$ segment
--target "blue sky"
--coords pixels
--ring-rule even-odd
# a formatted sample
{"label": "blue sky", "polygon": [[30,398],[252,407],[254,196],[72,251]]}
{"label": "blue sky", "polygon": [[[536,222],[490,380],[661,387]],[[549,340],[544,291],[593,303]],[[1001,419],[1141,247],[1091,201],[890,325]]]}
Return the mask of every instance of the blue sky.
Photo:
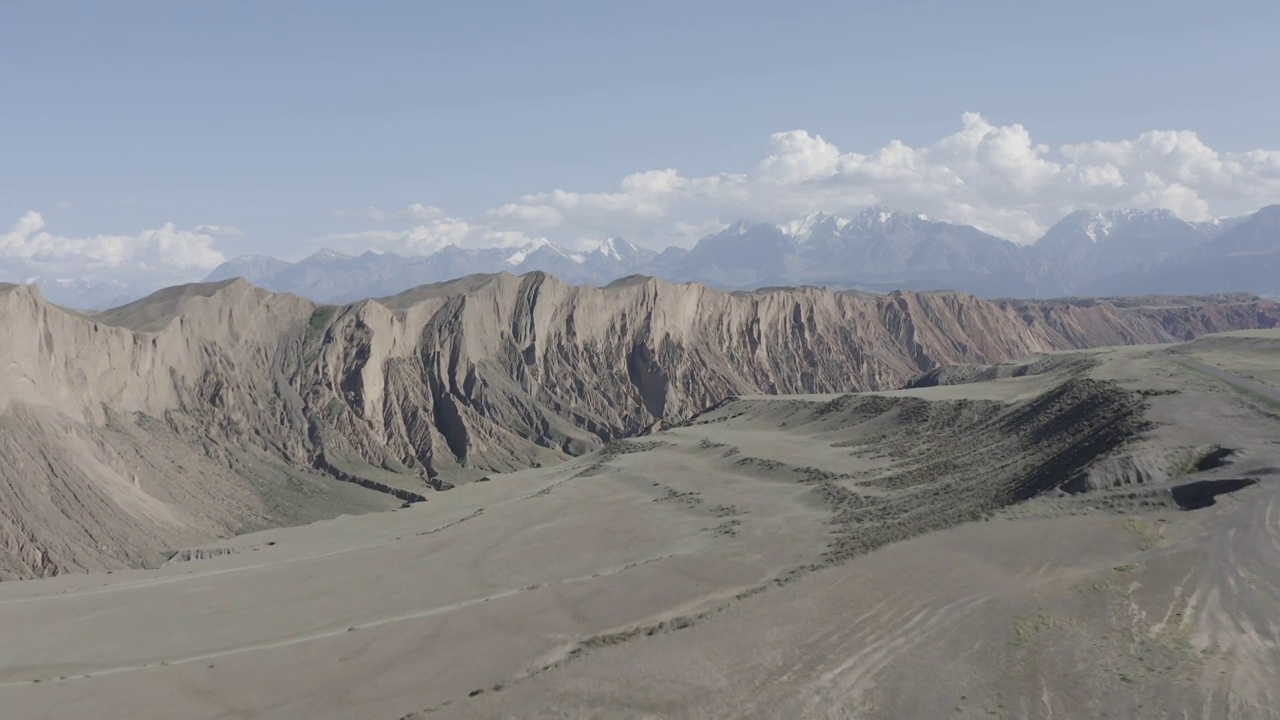
{"label": "blue sky", "polygon": [[[1191,216],[1237,213],[1279,200],[1280,168],[1280,149],[1280,53],[1274,46],[1280,3],[1268,2],[836,2],[139,2],[11,2],[0,10],[0,234],[0,268],[39,265],[87,273],[165,272],[197,276],[215,259],[252,251],[296,258],[323,244],[426,252],[446,242],[511,245],[541,235],[573,245],[620,233],[645,244],[685,243],[744,214],[774,220],[815,210],[844,212],[872,203],[924,211],[1024,240],[1075,206],[1162,205]],[[890,160],[896,139],[917,154]],[[1071,155],[1060,148],[1108,142]]]}

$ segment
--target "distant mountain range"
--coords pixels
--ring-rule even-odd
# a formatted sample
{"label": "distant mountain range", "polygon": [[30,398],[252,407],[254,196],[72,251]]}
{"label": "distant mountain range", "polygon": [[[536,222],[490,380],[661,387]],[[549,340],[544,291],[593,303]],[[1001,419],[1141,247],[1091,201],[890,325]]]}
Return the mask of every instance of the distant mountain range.
{"label": "distant mountain range", "polygon": [[45,296],[54,302],[65,307],[86,310],[99,310],[124,305],[148,294],[159,288],[150,286],[138,286],[115,280],[97,281],[73,278],[50,278],[41,276],[27,277],[23,284],[38,285]]}
{"label": "distant mountain range", "polygon": [[[264,256],[243,256],[228,261],[208,275],[207,282],[241,277],[263,288],[332,303],[392,295],[411,287],[479,273],[544,271],[572,283],[604,284],[637,273],[675,282],[697,282],[729,291],[779,285],[816,285],[877,291],[953,289],[985,297],[1043,297],[1248,292],[1272,296],[1280,294],[1280,204],[1246,216],[1207,222],[1187,222],[1167,210],[1076,211],[1062,219],[1031,245],[1020,245],[965,225],[935,220],[923,215],[872,207],[850,218],[817,213],[782,225],[741,221],[702,239],[691,249],[671,247],[659,253],[614,237],[588,252],[571,252],[543,239],[515,248],[462,248],[451,245],[425,257],[369,252],[356,256],[325,249],[295,263]],[[117,285],[103,288],[42,286],[53,301],[87,309],[101,309],[129,295]],[[134,298],[155,288],[136,288]]]}
{"label": "distant mountain range", "polygon": [[659,254],[619,239],[609,239],[591,252],[573,253],[544,240],[513,248],[464,248],[450,245],[428,256],[407,257],[393,253],[366,252],[356,257],[324,249],[296,263],[288,263],[271,257],[245,256],[233,259],[215,269],[205,281],[215,281],[241,277],[260,287],[278,292],[289,292],[323,302],[345,302],[394,294],[409,288],[479,273],[544,271],[567,281],[603,283],[652,268]]}

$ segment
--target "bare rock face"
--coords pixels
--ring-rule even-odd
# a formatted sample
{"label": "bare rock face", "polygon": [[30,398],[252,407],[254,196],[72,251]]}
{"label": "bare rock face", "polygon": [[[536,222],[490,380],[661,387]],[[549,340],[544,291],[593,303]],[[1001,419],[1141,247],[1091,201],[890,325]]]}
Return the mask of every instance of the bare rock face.
{"label": "bare rock face", "polygon": [[143,564],[185,544],[259,527],[394,505],[484,474],[549,463],[693,414],[729,396],[765,393],[839,393],[901,386],[921,373],[952,363],[995,363],[1043,351],[1186,340],[1206,332],[1276,326],[1280,305],[1251,297],[1030,302],[986,301],[958,293],[869,294],[798,288],[729,293],[635,277],[602,288],[569,285],[543,274],[474,276],[346,306],[321,306],[291,295],[270,294],[239,280],[171,288],[121,308],[90,316],[54,307],[28,286],[0,286],[0,324],[9,340],[0,350],[0,578]]}

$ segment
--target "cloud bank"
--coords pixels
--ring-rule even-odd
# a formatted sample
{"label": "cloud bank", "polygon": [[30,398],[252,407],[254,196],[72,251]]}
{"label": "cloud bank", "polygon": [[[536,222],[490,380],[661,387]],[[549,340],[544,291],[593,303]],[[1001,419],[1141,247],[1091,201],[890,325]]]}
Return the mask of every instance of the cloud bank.
{"label": "cloud bank", "polygon": [[146,278],[160,281],[198,277],[225,260],[224,256],[214,248],[215,235],[235,234],[239,229],[229,226],[201,226],[193,230],[180,230],[170,223],[132,235],[105,234],[85,237],[70,237],[49,232],[43,215],[29,210],[5,233],[0,235],[0,269],[12,268],[24,274],[38,274],[61,278],[67,277],[97,279],[112,278]]}
{"label": "cloud bank", "polygon": [[[1079,209],[1166,208],[1191,222],[1247,212],[1280,200],[1280,151],[1217,152],[1191,131],[1150,131],[1130,140],[1089,142],[1051,147],[1037,142],[1022,124],[995,126],[977,113],[964,114],[959,131],[923,147],[912,147],[896,140],[871,152],[844,151],[821,136],[800,129],[773,134],[767,154],[751,171],[689,178],[672,168],[638,172],[624,177],[614,190],[599,192],[559,190],[527,195],[488,211],[481,218],[460,219],[438,213],[429,222],[398,232],[351,233],[343,237],[349,243],[367,242],[372,248],[425,253],[449,243],[480,246],[544,236],[568,246],[588,247],[608,236],[621,236],[656,249],[671,244],[689,246],[703,235],[743,218],[779,223],[813,212],[851,213],[873,205],[920,212],[941,219],[968,224],[1018,242],[1032,242],[1062,216]],[[406,212],[363,211],[364,219],[406,218]]]}
{"label": "cloud bank", "polygon": [[[325,246],[351,252],[384,250],[425,255],[453,243],[464,247],[513,246],[544,237],[570,248],[584,249],[614,235],[657,249],[673,244],[685,246],[740,219],[782,223],[815,211],[848,214],[876,204],[967,224],[1019,242],[1031,242],[1063,216],[1077,209],[1166,208],[1191,221],[1245,213],[1280,200],[1280,151],[1218,152],[1190,131],[1151,131],[1127,140],[1101,140],[1051,147],[1037,142],[1022,124],[996,126],[977,113],[966,113],[958,131],[919,148],[896,141],[868,152],[846,151],[817,134],[799,129],[773,134],[763,155],[750,170],[689,178],[673,168],[646,170],[625,176],[611,189],[596,191],[551,190],[516,198],[473,217],[458,217],[432,205],[416,203],[397,209],[334,210],[335,233],[309,241],[309,248],[267,248],[284,256]],[[191,280],[222,260],[215,238],[240,232],[230,225],[204,225],[185,231],[168,224],[130,236],[109,235],[75,238],[50,233],[40,213],[28,212],[0,240],[0,268],[17,261],[96,276],[144,272]]]}

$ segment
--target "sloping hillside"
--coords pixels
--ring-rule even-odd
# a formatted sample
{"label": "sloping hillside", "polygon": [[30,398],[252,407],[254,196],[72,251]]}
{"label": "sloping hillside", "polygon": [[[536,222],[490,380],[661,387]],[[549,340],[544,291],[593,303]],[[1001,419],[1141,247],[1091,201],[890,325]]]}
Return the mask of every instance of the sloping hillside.
{"label": "sloping hillside", "polygon": [[93,317],[54,307],[29,286],[0,287],[0,325],[14,341],[0,348],[0,424],[0,572],[13,577],[144,563],[196,538],[386,506],[492,472],[553,463],[664,422],[681,420],[730,395],[831,392],[892,388],[942,364],[999,362],[1043,351],[1188,339],[1212,331],[1275,326],[1280,317],[1276,303],[1240,297],[1127,301],[992,302],[954,293],[872,295],[803,288],[731,293],[634,277],[603,288],[568,285],[544,274],[476,276],[345,306],[321,306],[295,296],[268,293],[237,280],[166,289],[136,303]]}

